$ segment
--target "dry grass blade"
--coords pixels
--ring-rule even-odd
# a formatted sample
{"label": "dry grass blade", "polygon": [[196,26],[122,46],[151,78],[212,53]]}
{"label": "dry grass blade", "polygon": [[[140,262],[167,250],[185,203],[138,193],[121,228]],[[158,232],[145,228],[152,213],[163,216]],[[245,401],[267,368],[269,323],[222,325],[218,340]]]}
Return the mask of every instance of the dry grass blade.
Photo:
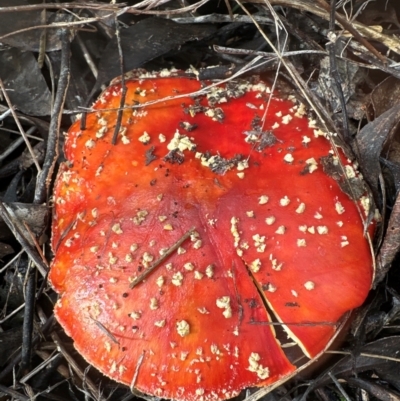
{"label": "dry grass blade", "polygon": [[[400,40],[393,36],[388,36],[358,22],[354,21],[353,24],[354,28],[368,39],[380,42],[396,53],[400,55]],[[296,8],[297,9],[315,14],[319,17],[329,21],[330,17],[328,12],[323,8],[316,5],[315,2],[307,0],[269,0],[270,5],[276,5]],[[266,5],[266,0],[247,0],[246,3],[262,4]],[[346,27],[342,26],[345,30]]]}
{"label": "dry grass blade", "polygon": [[93,383],[91,379],[87,377],[85,373],[79,365],[66,349],[58,335],[54,331],[51,335],[53,339],[59,350],[67,361],[72,369],[77,375],[82,382],[85,382],[92,394],[93,395],[98,394],[98,396],[94,398],[99,401],[108,401],[103,395],[99,395],[99,388]]}
{"label": "dry grass blade", "polygon": [[[168,10],[164,11],[160,10],[151,10],[155,8],[160,5],[159,1],[150,0],[146,0],[136,5],[124,8],[119,11],[119,15],[125,13],[141,14],[146,15],[146,14],[151,15],[161,15],[168,16],[185,13],[190,11],[191,12],[195,12],[199,8],[209,2],[211,0],[201,0],[193,4],[183,7]],[[172,0],[166,0],[161,3],[166,3]],[[146,7],[145,9],[141,9],[142,7]]]}
{"label": "dry grass blade", "polygon": [[0,86],[1,90],[13,117],[21,135],[22,136],[29,151],[34,162],[38,172],[42,171],[37,159],[36,155],[27,137],[24,129],[21,124],[8,95],[6,89],[2,80],[0,78]]}
{"label": "dry grass blade", "polygon": [[67,2],[65,3],[47,3],[41,4],[23,5],[3,7],[0,7],[0,13],[11,13],[25,11],[30,11],[48,9],[86,9],[93,10],[116,11],[125,4],[107,4],[91,2],[86,3],[84,2]]}

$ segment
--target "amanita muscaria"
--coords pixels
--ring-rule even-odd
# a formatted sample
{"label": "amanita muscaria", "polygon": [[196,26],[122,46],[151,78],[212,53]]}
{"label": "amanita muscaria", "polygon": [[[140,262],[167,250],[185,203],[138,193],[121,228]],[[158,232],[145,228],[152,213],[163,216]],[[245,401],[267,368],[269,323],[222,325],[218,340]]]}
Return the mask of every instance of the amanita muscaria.
{"label": "amanita muscaria", "polygon": [[305,115],[303,106],[290,99],[281,99],[256,77],[212,86],[202,94],[197,91],[212,83],[201,82],[183,73],[164,72],[139,76],[127,81],[126,105],[116,143],[112,144],[121,94],[121,83],[115,83],[100,96],[87,116],[86,129],[81,131],[79,120],[70,128],[64,149],[68,162],[62,165],[56,184],[52,244],[55,254],[49,279],[60,296],[55,309],[57,318],[83,357],[107,376],[152,395],[180,400],[213,400],[229,398],[248,386],[265,386],[283,378],[295,370],[276,339],[272,321],[281,323],[288,336],[299,345],[306,356],[313,357],[322,352],[334,334],[339,320],[344,313],[362,304],[369,291],[373,275],[373,260],[363,224],[369,205],[367,193],[354,201],[340,189],[337,182],[361,178],[353,165]]}

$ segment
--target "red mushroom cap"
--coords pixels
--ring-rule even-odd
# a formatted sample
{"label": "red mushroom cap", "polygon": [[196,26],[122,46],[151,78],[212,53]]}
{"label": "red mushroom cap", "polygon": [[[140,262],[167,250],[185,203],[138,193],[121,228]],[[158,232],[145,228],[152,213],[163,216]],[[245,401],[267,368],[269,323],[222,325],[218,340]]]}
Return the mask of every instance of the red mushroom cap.
{"label": "red mushroom cap", "polygon": [[120,83],[110,86],[93,106],[94,112],[87,116],[86,129],[81,132],[79,120],[69,130],[65,147],[68,163],[62,166],[56,185],[52,244],[55,254],[49,279],[60,296],[55,309],[57,318],[84,357],[107,376],[155,396],[180,400],[215,400],[233,397],[243,388],[271,384],[295,371],[276,338],[271,319],[281,322],[289,337],[296,341],[307,356],[312,357],[323,351],[334,334],[340,317],[363,302],[371,286],[373,261],[368,240],[364,237],[363,214],[368,205],[367,196],[355,202],[340,189],[337,175],[323,171],[343,163],[349,179],[359,179],[358,173],[340,151],[334,151],[330,142],[304,115],[303,106],[271,94],[266,84],[255,77],[204,88],[208,84],[186,76],[175,77],[163,74],[127,80],[126,104],[116,145],[111,144],[121,95]]}

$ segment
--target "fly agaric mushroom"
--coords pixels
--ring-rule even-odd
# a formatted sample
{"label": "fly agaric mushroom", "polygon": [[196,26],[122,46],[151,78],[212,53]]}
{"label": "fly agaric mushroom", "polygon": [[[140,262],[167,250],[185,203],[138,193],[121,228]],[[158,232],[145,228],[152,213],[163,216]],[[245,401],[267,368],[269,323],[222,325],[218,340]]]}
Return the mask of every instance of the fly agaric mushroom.
{"label": "fly agaric mushroom", "polygon": [[226,399],[235,396],[243,388],[271,384],[291,374],[296,368],[284,353],[272,325],[281,323],[287,335],[309,359],[322,352],[334,335],[341,316],[362,303],[369,291],[373,274],[373,261],[363,222],[368,210],[368,198],[365,193],[356,201],[343,192],[338,181],[361,180],[355,168],[306,117],[302,106],[272,94],[266,84],[257,78],[212,85],[175,72],[139,76],[127,81],[126,105],[116,143],[112,143],[122,91],[120,83],[115,83],[102,94],[87,117],[85,130],[81,130],[79,120],[69,130],[65,147],[68,164],[63,164],[56,183],[52,244],[55,254],[49,279],[60,296],[55,309],[57,318],[83,357],[107,376],[155,396],[189,401]]}

